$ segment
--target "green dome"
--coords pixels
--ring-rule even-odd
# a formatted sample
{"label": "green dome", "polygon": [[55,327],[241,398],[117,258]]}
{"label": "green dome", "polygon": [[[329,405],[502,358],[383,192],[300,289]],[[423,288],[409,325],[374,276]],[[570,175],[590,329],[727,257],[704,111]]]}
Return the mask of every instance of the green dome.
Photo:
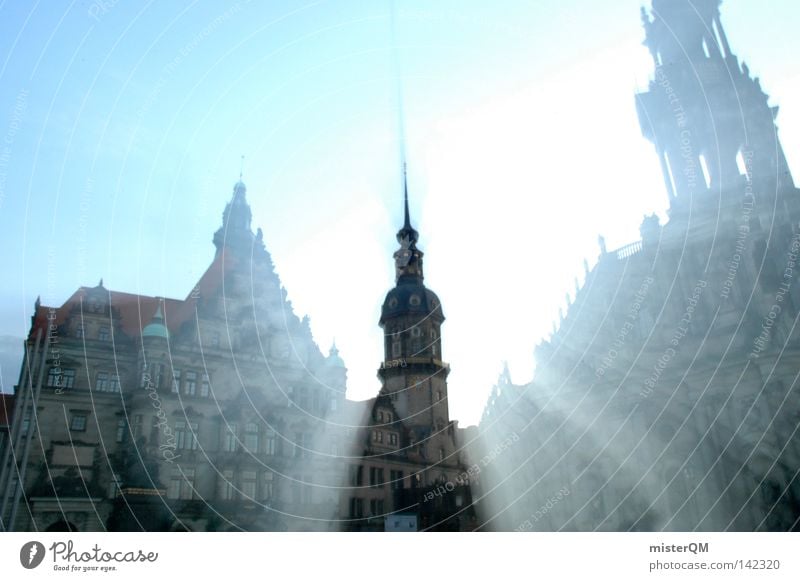
{"label": "green dome", "polygon": [[160,304],[155,314],[149,324],[145,326],[142,332],[142,337],[157,337],[165,339],[169,339],[169,333],[163,321],[163,317]]}
{"label": "green dome", "polygon": [[334,343],[329,352],[329,355],[326,359],[326,365],[332,367],[346,368],[345,364],[343,360],[339,355],[339,351]]}

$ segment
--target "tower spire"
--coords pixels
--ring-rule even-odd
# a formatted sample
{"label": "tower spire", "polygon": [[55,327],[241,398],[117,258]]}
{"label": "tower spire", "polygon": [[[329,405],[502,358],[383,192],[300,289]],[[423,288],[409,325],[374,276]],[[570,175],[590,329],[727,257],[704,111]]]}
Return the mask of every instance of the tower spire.
{"label": "tower spire", "polygon": [[410,216],[408,198],[408,191],[407,168],[405,160],[403,163],[403,171],[404,193],[404,229],[411,229],[410,220]]}
{"label": "tower spire", "polygon": [[404,200],[404,220],[403,227],[397,232],[397,241],[405,248],[415,248],[416,243],[418,240],[418,233],[411,224],[408,197],[408,185],[406,164],[404,161],[403,166],[403,178]]}

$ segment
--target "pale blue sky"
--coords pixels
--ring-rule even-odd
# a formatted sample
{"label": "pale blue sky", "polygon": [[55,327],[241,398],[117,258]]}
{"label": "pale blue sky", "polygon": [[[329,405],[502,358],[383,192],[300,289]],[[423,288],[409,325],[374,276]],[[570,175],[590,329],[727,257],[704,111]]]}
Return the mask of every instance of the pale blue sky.
{"label": "pale blue sky", "polygon": [[[128,2],[3,2],[0,9],[0,236],[5,249],[0,262],[5,281],[0,290],[0,336],[24,336],[36,295],[47,304],[59,304],[80,285],[94,285],[102,276],[110,289],[184,298],[213,256],[212,236],[238,175],[240,154],[246,155],[244,176],[255,218],[298,315],[309,314],[317,343],[326,351],[334,335],[350,370],[350,396],[361,400],[377,392],[375,372],[382,358],[378,308],[393,282],[392,254],[401,217],[395,68],[392,49],[390,2]],[[664,209],[666,197],[651,144],[640,137],[633,95],[651,76],[650,57],[642,45],[638,0],[588,1],[397,1],[396,30],[404,99],[412,213],[426,257],[426,282],[442,299],[446,317],[442,349],[453,370],[450,379],[451,413],[465,424],[477,422],[489,388],[508,359],[515,382],[529,381],[533,372],[532,348],[549,330],[586,258],[595,263],[598,233],[605,234],[610,248],[635,240],[643,214]],[[790,1],[730,0],[722,4],[722,20],[734,50],[782,108],[778,121],[790,165],[796,167],[800,137],[798,8]],[[17,371],[3,370],[4,382],[14,381]]]}

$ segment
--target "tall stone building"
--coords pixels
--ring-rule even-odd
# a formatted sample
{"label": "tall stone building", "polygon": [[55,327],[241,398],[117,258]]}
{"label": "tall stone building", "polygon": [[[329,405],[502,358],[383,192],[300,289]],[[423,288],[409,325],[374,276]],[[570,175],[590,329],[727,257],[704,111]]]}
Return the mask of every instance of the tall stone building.
{"label": "tall stone building", "polygon": [[647,91],[635,96],[643,135],[654,144],[662,169],[669,202],[669,219],[663,226],[654,214],[641,223],[641,240],[610,252],[600,238],[600,255],[552,336],[536,348],[537,370],[532,384],[515,385],[506,371],[492,392],[480,426],[490,450],[511,433],[520,438],[483,473],[482,486],[493,493],[480,502],[487,528],[510,530],[800,530],[800,449],[797,432],[800,421],[798,316],[800,312],[800,201],[774,123],[778,111],[744,63],[732,51],[720,19],[719,0],[653,0],[652,14],[642,10],[646,46],[653,58],[654,75]]}
{"label": "tall stone building", "polygon": [[[356,452],[363,455],[363,463],[352,466],[351,483],[356,488],[369,485],[365,493],[353,495],[350,499],[351,516],[366,514],[366,502],[370,503],[370,514],[392,514],[386,524],[389,530],[399,529],[408,522],[403,516],[412,516],[422,530],[473,530],[478,524],[472,503],[470,482],[478,475],[472,473],[462,449],[466,438],[456,422],[449,418],[447,378],[450,366],[442,361],[441,328],[444,318],[441,302],[435,293],[424,286],[423,253],[417,246],[418,232],[411,226],[406,185],[404,204],[404,225],[396,234],[400,247],[394,254],[397,285],[387,293],[381,310],[380,325],[384,332],[385,359],[379,370],[382,387],[378,397],[368,402],[369,416],[363,423],[369,430],[363,453],[359,445]],[[373,530],[369,522],[354,521],[349,528]]]}
{"label": "tall stone building", "polygon": [[334,345],[326,357],[313,341],[308,319],[296,317],[264,244],[261,229],[253,234],[245,184],[239,180],[224,211],[222,225],[214,235],[215,259],[183,301],[111,291],[102,284],[78,289],[60,308],[36,304],[16,397],[11,442],[1,452],[2,527],[12,530],[384,530],[458,530],[476,527],[467,481],[448,486],[448,497],[430,492],[461,474],[457,424],[448,418],[445,364],[441,362],[439,328],[444,319],[437,297],[422,284],[422,253],[416,248],[417,234],[409,223],[407,197],[405,226],[398,235],[398,285],[389,292],[379,321],[386,331],[386,360],[379,371],[383,386],[378,397],[360,402],[346,399],[347,370]]}

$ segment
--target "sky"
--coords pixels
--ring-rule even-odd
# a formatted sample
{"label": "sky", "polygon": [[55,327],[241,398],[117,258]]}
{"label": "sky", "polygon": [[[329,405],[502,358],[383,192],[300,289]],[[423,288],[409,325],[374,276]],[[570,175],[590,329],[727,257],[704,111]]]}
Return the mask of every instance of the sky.
{"label": "sky", "polygon": [[[395,234],[402,222],[401,132],[404,136],[412,217],[425,255],[426,284],[440,296],[447,319],[442,332],[443,357],[450,363],[450,414],[464,426],[477,423],[493,383],[507,360],[514,383],[530,382],[535,368],[533,353],[583,279],[583,259],[596,263],[600,233],[612,249],[637,240],[642,216],[655,212],[665,220],[666,194],[653,146],[641,136],[633,99],[652,76],[652,62],[643,42],[638,1],[591,2],[587,0],[252,2],[145,2],[99,1],[0,3],[0,242],[5,250],[0,257],[0,359],[4,391],[13,387],[36,296],[46,305],[59,305],[81,285],[95,286],[100,278],[113,290],[184,299],[213,257],[212,238],[242,167],[255,227],[259,227],[297,315],[309,315],[315,339],[325,353],[334,338],[349,369],[348,397],[362,400],[378,392],[376,372],[383,357],[378,317],[385,293],[394,285]],[[722,22],[734,50],[781,108],[777,124],[791,168],[800,162],[800,97],[798,8],[788,0],[728,0],[722,4]]]}

